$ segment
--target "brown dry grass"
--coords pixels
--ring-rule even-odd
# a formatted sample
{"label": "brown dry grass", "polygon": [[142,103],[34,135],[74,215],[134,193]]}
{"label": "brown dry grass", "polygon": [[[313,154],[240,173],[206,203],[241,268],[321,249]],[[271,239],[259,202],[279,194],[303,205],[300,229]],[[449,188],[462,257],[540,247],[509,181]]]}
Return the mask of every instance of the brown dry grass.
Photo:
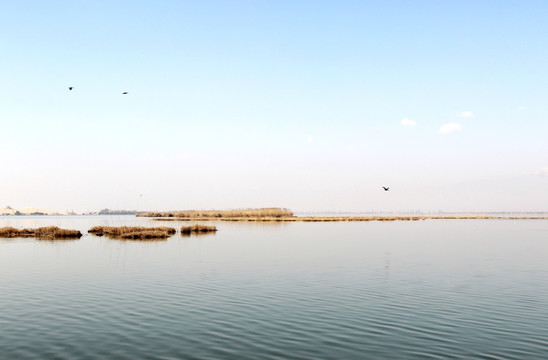
{"label": "brown dry grass", "polygon": [[212,232],[216,232],[217,230],[216,226],[211,226],[199,224],[193,224],[195,225],[185,226],[181,227],[180,232],[181,230],[181,234],[202,233]]}
{"label": "brown dry grass", "polygon": [[23,237],[27,237],[23,235],[22,230],[11,227],[3,227],[1,228],[0,229],[0,237],[3,238],[8,238]]}
{"label": "brown dry grass", "polygon": [[62,229],[54,226],[48,227],[42,227],[34,229],[18,229],[11,227],[6,227],[0,228],[0,237],[5,238],[32,237],[40,239],[77,239],[82,236],[81,232],[77,230]]}
{"label": "brown dry grass", "polygon": [[294,216],[291,210],[279,208],[262,208],[258,209],[250,209],[228,210],[192,210],[163,212],[149,212],[136,214],[139,216],[144,217],[189,218],[195,219],[198,218],[216,219],[225,218],[285,218]]}
{"label": "brown dry grass", "polygon": [[119,227],[103,226],[95,226],[88,230],[88,232],[97,236],[106,236],[112,238],[141,240],[160,239],[166,239],[176,233],[176,229],[169,227],[155,227],[151,228],[143,227],[135,227],[123,226]]}
{"label": "brown dry grass", "polygon": [[171,235],[165,232],[161,231],[139,231],[141,232],[136,232],[124,233],[120,235],[119,234],[119,238],[124,239],[141,240],[162,239],[166,239]]}

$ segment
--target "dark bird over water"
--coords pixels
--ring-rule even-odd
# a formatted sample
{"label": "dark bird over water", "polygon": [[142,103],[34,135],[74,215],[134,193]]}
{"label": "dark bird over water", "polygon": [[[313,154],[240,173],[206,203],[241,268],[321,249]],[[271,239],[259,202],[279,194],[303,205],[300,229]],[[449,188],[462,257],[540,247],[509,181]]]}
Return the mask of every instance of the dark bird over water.
{"label": "dark bird over water", "polygon": [[70,85],[69,90],[72,90],[74,88],[71,86]]}
{"label": "dark bird over water", "polygon": [[128,92],[124,92],[121,94],[128,94]]}
{"label": "dark bird over water", "polygon": [[383,185],[383,189],[386,191],[389,191],[389,187],[384,187]]}

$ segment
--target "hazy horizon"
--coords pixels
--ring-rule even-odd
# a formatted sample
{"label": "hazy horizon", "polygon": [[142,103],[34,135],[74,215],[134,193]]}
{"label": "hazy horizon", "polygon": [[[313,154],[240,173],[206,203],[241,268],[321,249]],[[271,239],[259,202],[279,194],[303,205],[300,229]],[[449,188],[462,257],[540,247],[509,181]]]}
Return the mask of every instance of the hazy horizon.
{"label": "hazy horizon", "polygon": [[1,160],[0,207],[20,208],[29,206],[60,211],[96,211],[102,209],[163,210],[283,207],[296,211],[379,211],[513,212],[548,211],[548,106],[546,89],[548,53],[543,34],[548,33],[548,3],[540,1],[519,2],[501,1],[444,3],[391,1],[293,2],[109,2],[1,2],[0,44],[2,48],[0,86]]}

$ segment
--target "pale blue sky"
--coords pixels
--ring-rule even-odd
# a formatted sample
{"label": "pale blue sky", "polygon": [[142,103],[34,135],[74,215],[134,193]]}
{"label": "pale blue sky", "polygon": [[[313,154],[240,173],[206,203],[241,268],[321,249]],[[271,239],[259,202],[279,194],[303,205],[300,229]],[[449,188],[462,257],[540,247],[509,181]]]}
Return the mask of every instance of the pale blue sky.
{"label": "pale blue sky", "polygon": [[[544,1],[39,1],[0,1],[0,110],[2,174],[0,178],[0,206],[24,207],[29,205],[59,210],[112,208],[147,209],[225,208],[282,206],[298,211],[422,210],[471,211],[548,210],[548,46],[548,3]],[[389,193],[382,192],[382,185],[392,187]]]}

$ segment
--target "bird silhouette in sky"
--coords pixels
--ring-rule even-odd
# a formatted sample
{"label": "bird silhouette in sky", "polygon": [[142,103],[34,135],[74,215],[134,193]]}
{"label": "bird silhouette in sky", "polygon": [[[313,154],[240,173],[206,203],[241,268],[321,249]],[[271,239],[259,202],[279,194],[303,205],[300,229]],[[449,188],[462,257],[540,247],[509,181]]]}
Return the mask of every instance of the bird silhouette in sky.
{"label": "bird silhouette in sky", "polygon": [[124,92],[121,94],[125,94],[123,95],[128,94],[128,92]]}
{"label": "bird silhouette in sky", "polygon": [[389,187],[385,187],[383,186],[384,191],[389,191]]}
{"label": "bird silhouette in sky", "polygon": [[74,88],[71,86],[69,87],[68,87],[70,91]]}

